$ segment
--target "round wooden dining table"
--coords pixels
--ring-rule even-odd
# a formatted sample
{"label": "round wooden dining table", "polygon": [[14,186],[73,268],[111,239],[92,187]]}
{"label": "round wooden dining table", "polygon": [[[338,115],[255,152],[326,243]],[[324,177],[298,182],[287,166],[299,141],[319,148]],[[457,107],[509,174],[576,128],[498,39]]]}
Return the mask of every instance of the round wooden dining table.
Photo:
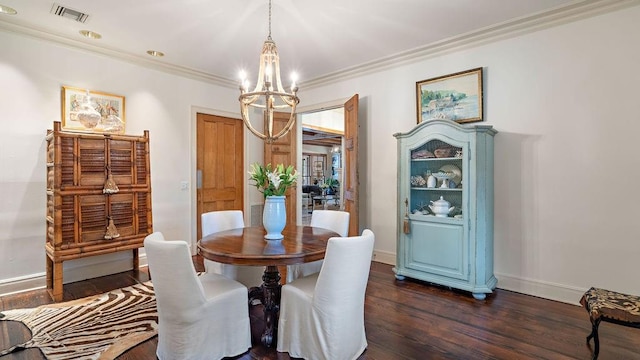
{"label": "round wooden dining table", "polygon": [[265,330],[261,337],[262,344],[268,347],[276,346],[277,326],[277,315],[279,311],[281,280],[278,266],[283,266],[320,260],[324,258],[328,239],[332,237],[339,237],[340,235],[328,229],[306,226],[288,226],[281,232],[285,237],[281,240],[267,240],[263,237],[267,234],[263,227],[246,227],[209,234],[198,241],[198,253],[205,258],[214,261],[227,264],[240,265],[265,266],[262,285],[258,288],[249,289],[249,298],[259,298],[264,306]]}

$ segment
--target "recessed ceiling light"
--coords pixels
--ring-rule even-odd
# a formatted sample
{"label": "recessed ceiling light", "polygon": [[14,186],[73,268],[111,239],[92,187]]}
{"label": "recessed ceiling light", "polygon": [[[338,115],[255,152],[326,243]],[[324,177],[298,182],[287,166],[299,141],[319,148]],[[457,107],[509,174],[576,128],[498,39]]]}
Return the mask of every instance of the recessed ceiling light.
{"label": "recessed ceiling light", "polygon": [[101,39],[102,37],[102,35],[98,33],[88,30],[80,30],[79,33],[85,37],[92,39]]}
{"label": "recessed ceiling light", "polygon": [[11,15],[16,15],[17,13],[18,12],[14,9],[10,7],[4,5],[0,5],[0,13]]}
{"label": "recessed ceiling light", "polygon": [[147,53],[148,54],[155,57],[163,57],[164,55],[165,54],[159,51],[152,50],[148,50]]}

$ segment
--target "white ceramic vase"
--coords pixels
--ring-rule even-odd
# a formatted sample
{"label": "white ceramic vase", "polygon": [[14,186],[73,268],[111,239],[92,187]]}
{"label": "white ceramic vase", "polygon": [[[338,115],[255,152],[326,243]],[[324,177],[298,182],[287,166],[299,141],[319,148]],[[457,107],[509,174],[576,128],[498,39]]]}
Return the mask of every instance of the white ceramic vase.
{"label": "white ceramic vase", "polygon": [[429,174],[427,180],[427,187],[430,188],[435,188],[437,183],[437,181],[435,177],[431,174]]}
{"label": "white ceramic vase", "polygon": [[267,233],[264,239],[271,240],[279,240],[283,239],[282,231],[286,224],[286,217],[285,196],[266,196],[263,212],[263,225]]}

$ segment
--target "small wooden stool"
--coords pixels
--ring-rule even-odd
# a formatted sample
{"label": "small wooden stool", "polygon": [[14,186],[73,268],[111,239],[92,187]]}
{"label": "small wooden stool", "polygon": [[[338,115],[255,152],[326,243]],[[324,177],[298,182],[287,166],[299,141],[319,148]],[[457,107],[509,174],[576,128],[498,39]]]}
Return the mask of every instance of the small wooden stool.
{"label": "small wooden stool", "polygon": [[599,346],[598,327],[601,321],[632,327],[640,328],[640,296],[629,295],[603,289],[591,287],[582,297],[580,302],[589,314],[590,320],[592,324],[592,332],[587,336],[586,340],[588,345],[590,339],[594,338],[595,348],[592,359],[597,359],[599,351]]}

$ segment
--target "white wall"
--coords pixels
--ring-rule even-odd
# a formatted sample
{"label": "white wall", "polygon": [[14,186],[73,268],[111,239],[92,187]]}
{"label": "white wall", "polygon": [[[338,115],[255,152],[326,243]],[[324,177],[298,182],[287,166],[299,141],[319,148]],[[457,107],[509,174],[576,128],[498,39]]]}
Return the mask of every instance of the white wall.
{"label": "white wall", "polygon": [[342,134],[344,133],[344,110],[341,106],[340,108],[298,114],[303,126],[308,126],[315,129],[322,130],[335,130],[332,132],[338,132]]}
{"label": "white wall", "polygon": [[574,303],[589,286],[597,286],[640,295],[640,286],[635,269],[640,255],[640,224],[637,206],[640,199],[640,159],[637,148],[640,123],[638,112],[640,45],[637,36],[640,6],[627,9],[512,38],[506,39],[342,82],[299,92],[305,103],[317,103],[358,93],[360,97],[360,121],[363,127],[367,158],[360,172],[361,195],[368,204],[361,228],[370,227],[376,234],[376,258],[381,261],[395,263],[397,197],[395,132],[407,132],[416,124],[415,81],[484,66],[485,121],[499,131],[495,138],[495,269],[499,287]]}
{"label": "white wall", "polygon": [[[499,131],[495,139],[495,268],[499,287],[575,303],[586,288],[596,286],[638,294],[640,289],[634,269],[640,252],[640,222],[636,220],[640,171],[640,157],[635,155],[640,116],[636,114],[639,76],[640,46],[636,36],[640,5],[627,9],[462,50],[318,88],[300,89],[301,106],[324,103],[359,93],[362,155],[360,166],[362,227],[372,228],[376,235],[376,259],[392,263],[395,258],[396,224],[396,141],[391,134],[409,131],[415,124],[415,81],[482,66],[485,70],[485,120]],[[194,238],[192,191],[180,191],[180,181],[194,179],[193,107],[237,114],[237,92],[159,72],[10,33],[0,32],[0,123],[0,266],[0,294],[4,283],[35,276],[43,282],[44,261],[45,164],[44,133],[60,115],[60,87],[64,84],[126,95],[127,132],[134,134],[150,129],[151,143],[154,226],[171,237]],[[261,158],[262,145],[247,137],[248,164]],[[258,193],[248,189],[245,204],[262,202]]]}
{"label": "white wall", "polygon": [[[62,85],[76,86],[125,96],[126,134],[142,134],[147,128],[150,132],[152,197],[154,230],[162,231],[168,238],[195,240],[194,192],[195,176],[195,111],[201,111],[238,118],[237,91],[152,70],[133,64],[7,32],[0,32],[0,122],[2,126],[0,139],[0,293],[15,290],[12,286],[25,287],[44,285],[45,256],[44,246],[45,240],[45,134],[55,120],[61,120],[61,107],[60,94]],[[130,266],[130,253],[126,252],[65,262],[65,282],[121,270],[123,264]],[[244,135],[247,148],[246,165],[262,158],[262,144],[249,135]],[[246,186],[245,205],[261,201],[258,192]],[[67,270],[97,263],[103,264],[81,272]],[[182,180],[190,183],[189,190],[181,190]]]}

